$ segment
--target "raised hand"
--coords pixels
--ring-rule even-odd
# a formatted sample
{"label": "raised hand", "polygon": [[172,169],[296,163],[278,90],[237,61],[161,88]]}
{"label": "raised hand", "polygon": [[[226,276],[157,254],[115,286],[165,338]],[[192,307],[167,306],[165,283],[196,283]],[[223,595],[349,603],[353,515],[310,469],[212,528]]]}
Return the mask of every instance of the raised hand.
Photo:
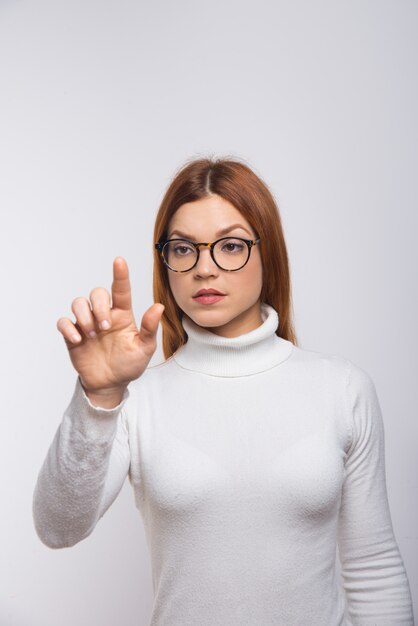
{"label": "raised hand", "polygon": [[112,303],[107,289],[96,287],[90,293],[91,304],[86,298],[80,297],[74,299],[71,307],[77,321],[73,323],[68,317],[60,317],[56,326],[63,336],[73,365],[80,377],[81,382],[86,392],[97,395],[109,396],[122,391],[131,381],[136,379],[143,373],[156,349],[157,345],[156,337],[159,323],[165,306],[155,302],[143,315],[139,330],[136,324],[132,308],[131,289],[128,266],[123,257],[117,256],[113,263]]}

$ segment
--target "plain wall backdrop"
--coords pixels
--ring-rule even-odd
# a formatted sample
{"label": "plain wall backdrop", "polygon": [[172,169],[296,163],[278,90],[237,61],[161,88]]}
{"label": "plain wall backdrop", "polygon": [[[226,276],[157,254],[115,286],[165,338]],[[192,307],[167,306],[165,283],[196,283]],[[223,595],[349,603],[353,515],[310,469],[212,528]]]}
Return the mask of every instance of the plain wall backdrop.
{"label": "plain wall backdrop", "polygon": [[[38,473],[73,392],[76,376],[56,323],[60,316],[73,318],[71,301],[99,286],[111,289],[113,259],[120,254],[129,264],[137,323],[152,302],[152,236],[155,216],[166,187],[185,159],[202,156],[235,156],[245,160],[270,187],[279,205],[291,263],[296,328],[302,348],[345,356],[367,371],[375,382],[385,423],[387,485],[394,529],[410,581],[416,611],[418,606],[417,297],[418,4],[411,0],[229,1],[37,0],[1,0],[0,9],[1,404],[0,626],[147,626],[152,606],[151,570],[142,522],[128,479],[119,496],[89,537],[70,549],[53,550],[40,543],[32,522],[32,496]],[[164,360],[160,344],[150,364]]]}

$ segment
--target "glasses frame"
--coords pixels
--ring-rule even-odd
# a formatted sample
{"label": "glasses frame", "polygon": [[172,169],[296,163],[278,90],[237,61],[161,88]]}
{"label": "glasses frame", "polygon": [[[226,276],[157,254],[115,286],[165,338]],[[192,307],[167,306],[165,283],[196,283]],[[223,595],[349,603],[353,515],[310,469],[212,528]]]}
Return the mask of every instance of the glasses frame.
{"label": "glasses frame", "polygon": [[[176,238],[160,241],[154,244],[154,246],[160,253],[160,257],[166,267],[175,272],[182,273],[188,272],[196,266],[200,257],[200,247],[202,246],[209,247],[211,257],[214,262],[221,270],[231,272],[240,270],[248,263],[251,253],[251,248],[260,242],[260,237],[253,240],[240,237],[230,236],[223,237],[213,242],[193,242],[184,238]],[[227,239],[237,239],[246,243],[248,250],[248,255],[244,264],[238,268],[234,269],[225,269],[218,264],[214,257],[213,248],[218,242]],[[197,252],[197,257],[195,263],[188,270],[176,270],[169,265],[166,260],[163,253],[164,246],[168,243],[175,241],[185,241],[193,246]]]}

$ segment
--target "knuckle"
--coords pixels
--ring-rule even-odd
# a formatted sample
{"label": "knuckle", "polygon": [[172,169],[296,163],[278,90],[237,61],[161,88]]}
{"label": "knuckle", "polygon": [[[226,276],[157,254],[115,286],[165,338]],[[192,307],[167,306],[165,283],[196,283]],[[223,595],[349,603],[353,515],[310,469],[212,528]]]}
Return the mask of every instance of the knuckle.
{"label": "knuckle", "polygon": [[105,320],[107,320],[109,323],[110,321],[110,317],[108,314],[107,315],[105,310],[103,310],[97,312],[96,317],[99,323],[99,324]]}
{"label": "knuckle", "polygon": [[101,319],[107,316],[108,315],[107,310],[108,312],[108,308],[104,302],[101,301],[97,302],[96,300],[92,306],[92,310],[96,318],[100,318]]}
{"label": "knuckle", "polygon": [[63,319],[62,317],[58,319],[56,323],[56,326],[58,330],[62,330],[61,329],[64,323],[64,317]]}
{"label": "knuckle", "polygon": [[99,295],[106,291],[104,288],[100,287],[95,287],[90,291],[89,298],[94,298]]}
{"label": "knuckle", "polygon": [[83,328],[87,326],[86,325],[90,323],[90,319],[85,315],[75,313],[74,311],[75,318],[76,318],[74,322],[71,322],[72,325],[78,325]]}
{"label": "knuckle", "polygon": [[65,338],[69,338],[70,334],[71,327],[69,323],[64,322],[59,326],[57,326],[58,330],[63,337]]}
{"label": "knuckle", "polygon": [[85,302],[85,298],[81,297],[76,297],[72,302],[71,307],[74,313],[74,307],[78,308]]}
{"label": "knuckle", "polygon": [[61,332],[64,333],[66,329],[68,329],[71,323],[69,319],[68,321],[68,318],[62,317],[57,321],[56,327],[57,325],[57,329]]}

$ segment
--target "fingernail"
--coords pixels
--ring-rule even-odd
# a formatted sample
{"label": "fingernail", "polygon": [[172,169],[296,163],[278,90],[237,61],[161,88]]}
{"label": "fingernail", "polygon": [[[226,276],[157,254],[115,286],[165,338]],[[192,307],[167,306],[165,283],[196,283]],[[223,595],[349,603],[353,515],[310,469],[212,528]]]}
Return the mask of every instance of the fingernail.
{"label": "fingernail", "polygon": [[96,337],[96,332],[93,330],[92,330],[88,333],[89,337],[93,338]]}
{"label": "fingernail", "polygon": [[107,320],[103,320],[100,324],[101,329],[105,330],[109,328],[110,328],[110,324]]}

